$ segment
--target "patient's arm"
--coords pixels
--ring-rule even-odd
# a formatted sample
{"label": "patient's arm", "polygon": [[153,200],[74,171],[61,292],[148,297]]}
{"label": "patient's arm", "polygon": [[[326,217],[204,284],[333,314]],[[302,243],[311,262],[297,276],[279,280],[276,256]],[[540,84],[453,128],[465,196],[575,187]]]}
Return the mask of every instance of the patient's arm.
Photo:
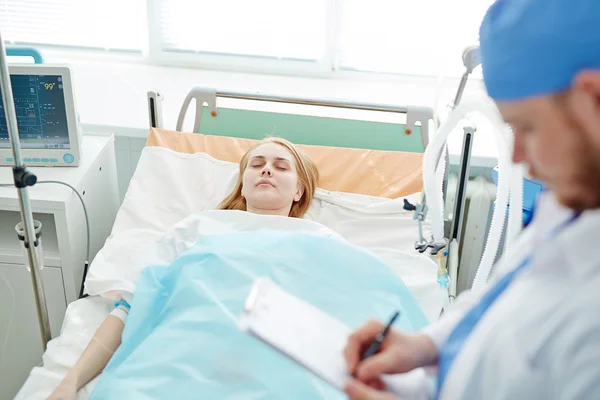
{"label": "patient's arm", "polygon": [[75,399],[76,392],[84,386],[101,372],[121,343],[121,337],[124,326],[123,318],[110,314],[98,329],[80,358],[51,396],[49,400],[57,400],[62,399],[66,400]]}

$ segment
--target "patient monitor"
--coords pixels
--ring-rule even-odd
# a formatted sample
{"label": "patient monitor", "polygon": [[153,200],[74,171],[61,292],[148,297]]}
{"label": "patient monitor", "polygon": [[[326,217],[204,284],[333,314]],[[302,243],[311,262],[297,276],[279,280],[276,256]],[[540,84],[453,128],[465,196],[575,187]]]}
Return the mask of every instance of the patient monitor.
{"label": "patient monitor", "polygon": [[[74,96],[70,70],[67,66],[47,65],[43,64],[37,65],[10,65],[9,67],[23,162],[29,166],[79,166],[81,152],[79,125],[74,103]],[[6,116],[3,102],[0,97],[0,166],[13,165],[13,156],[10,149]]]}

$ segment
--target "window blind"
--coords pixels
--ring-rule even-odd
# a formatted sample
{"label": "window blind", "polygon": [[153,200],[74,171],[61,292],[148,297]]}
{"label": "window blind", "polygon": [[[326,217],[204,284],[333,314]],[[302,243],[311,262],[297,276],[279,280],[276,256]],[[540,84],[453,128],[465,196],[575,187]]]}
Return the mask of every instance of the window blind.
{"label": "window blind", "polygon": [[143,49],[146,35],[146,22],[147,18],[144,0],[105,0],[101,1],[83,0],[0,0],[0,28],[6,41],[16,43],[40,44],[111,50],[124,50],[139,51]]}
{"label": "window blind", "polygon": [[461,75],[464,71],[461,56],[465,47],[478,44],[478,29],[485,13],[493,0],[349,0],[341,0],[339,12],[340,32],[338,62],[342,69],[346,69],[390,73],[403,73],[423,75]]}
{"label": "window blind", "polygon": [[240,55],[281,59],[318,60],[324,56],[326,46],[327,0],[304,0],[300,1],[278,0],[194,0],[154,0],[159,2],[157,16],[161,50],[168,52],[201,52],[228,55]]}

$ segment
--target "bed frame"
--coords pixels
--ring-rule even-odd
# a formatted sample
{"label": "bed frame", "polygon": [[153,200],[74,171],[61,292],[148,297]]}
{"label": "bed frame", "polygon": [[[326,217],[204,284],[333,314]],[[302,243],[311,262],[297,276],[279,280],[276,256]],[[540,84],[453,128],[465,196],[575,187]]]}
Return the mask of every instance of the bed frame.
{"label": "bed frame", "polygon": [[[219,136],[225,136],[260,140],[268,134],[280,136],[298,144],[329,146],[364,149],[423,153],[429,141],[430,130],[435,124],[433,109],[429,107],[413,106],[402,106],[323,99],[300,98],[263,94],[219,91],[209,88],[195,87],[187,95],[182,106],[175,130],[181,132],[186,114],[192,100],[196,102],[193,132]],[[218,107],[217,102],[219,98],[234,99],[343,109],[400,114],[397,123],[381,122],[324,116],[304,115],[300,112],[289,113],[248,110],[233,108]],[[150,127],[162,128],[162,96],[157,92],[148,92]]]}
{"label": "bed frame", "polygon": [[[329,146],[403,152],[423,153],[429,142],[429,135],[438,127],[438,121],[431,107],[413,106],[405,106],[324,99],[301,98],[265,94],[221,91],[205,87],[193,87],[182,104],[175,131],[182,132],[186,113],[192,101],[195,100],[194,133],[260,140],[269,134],[277,135],[298,144]],[[399,114],[398,123],[381,122],[324,116],[304,115],[300,112],[289,113],[218,107],[218,98],[290,104],[303,106],[326,107],[350,110]],[[162,122],[162,95],[155,91],[148,92],[149,122],[151,128],[164,128]],[[404,208],[413,212],[416,226],[418,221],[423,221],[427,213],[422,204],[414,206],[409,203]],[[415,228],[416,248],[423,253],[423,243],[428,243]],[[446,194],[449,160],[446,154],[446,174],[443,187]],[[452,285],[449,289],[449,299],[456,297]],[[450,280],[455,282],[458,276],[451,274]],[[465,167],[461,159],[461,171]],[[463,82],[458,93],[465,87]],[[458,223],[459,228],[462,224],[462,218]],[[469,178],[463,174],[462,179]]]}

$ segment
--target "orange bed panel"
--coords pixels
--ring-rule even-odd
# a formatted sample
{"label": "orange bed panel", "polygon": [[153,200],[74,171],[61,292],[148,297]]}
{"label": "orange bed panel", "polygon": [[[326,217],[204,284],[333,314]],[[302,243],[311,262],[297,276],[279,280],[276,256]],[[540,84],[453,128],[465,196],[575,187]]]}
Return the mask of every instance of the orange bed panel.
{"label": "orange bed panel", "polygon": [[[422,191],[422,164],[423,154],[416,153],[305,145],[298,145],[318,166],[320,174],[319,187],[326,190],[354,193],[389,198],[396,198]],[[189,154],[204,152],[217,159],[237,163],[245,153],[256,141],[249,139],[178,132],[154,128],[150,132],[146,145],[168,148],[175,151]]]}

